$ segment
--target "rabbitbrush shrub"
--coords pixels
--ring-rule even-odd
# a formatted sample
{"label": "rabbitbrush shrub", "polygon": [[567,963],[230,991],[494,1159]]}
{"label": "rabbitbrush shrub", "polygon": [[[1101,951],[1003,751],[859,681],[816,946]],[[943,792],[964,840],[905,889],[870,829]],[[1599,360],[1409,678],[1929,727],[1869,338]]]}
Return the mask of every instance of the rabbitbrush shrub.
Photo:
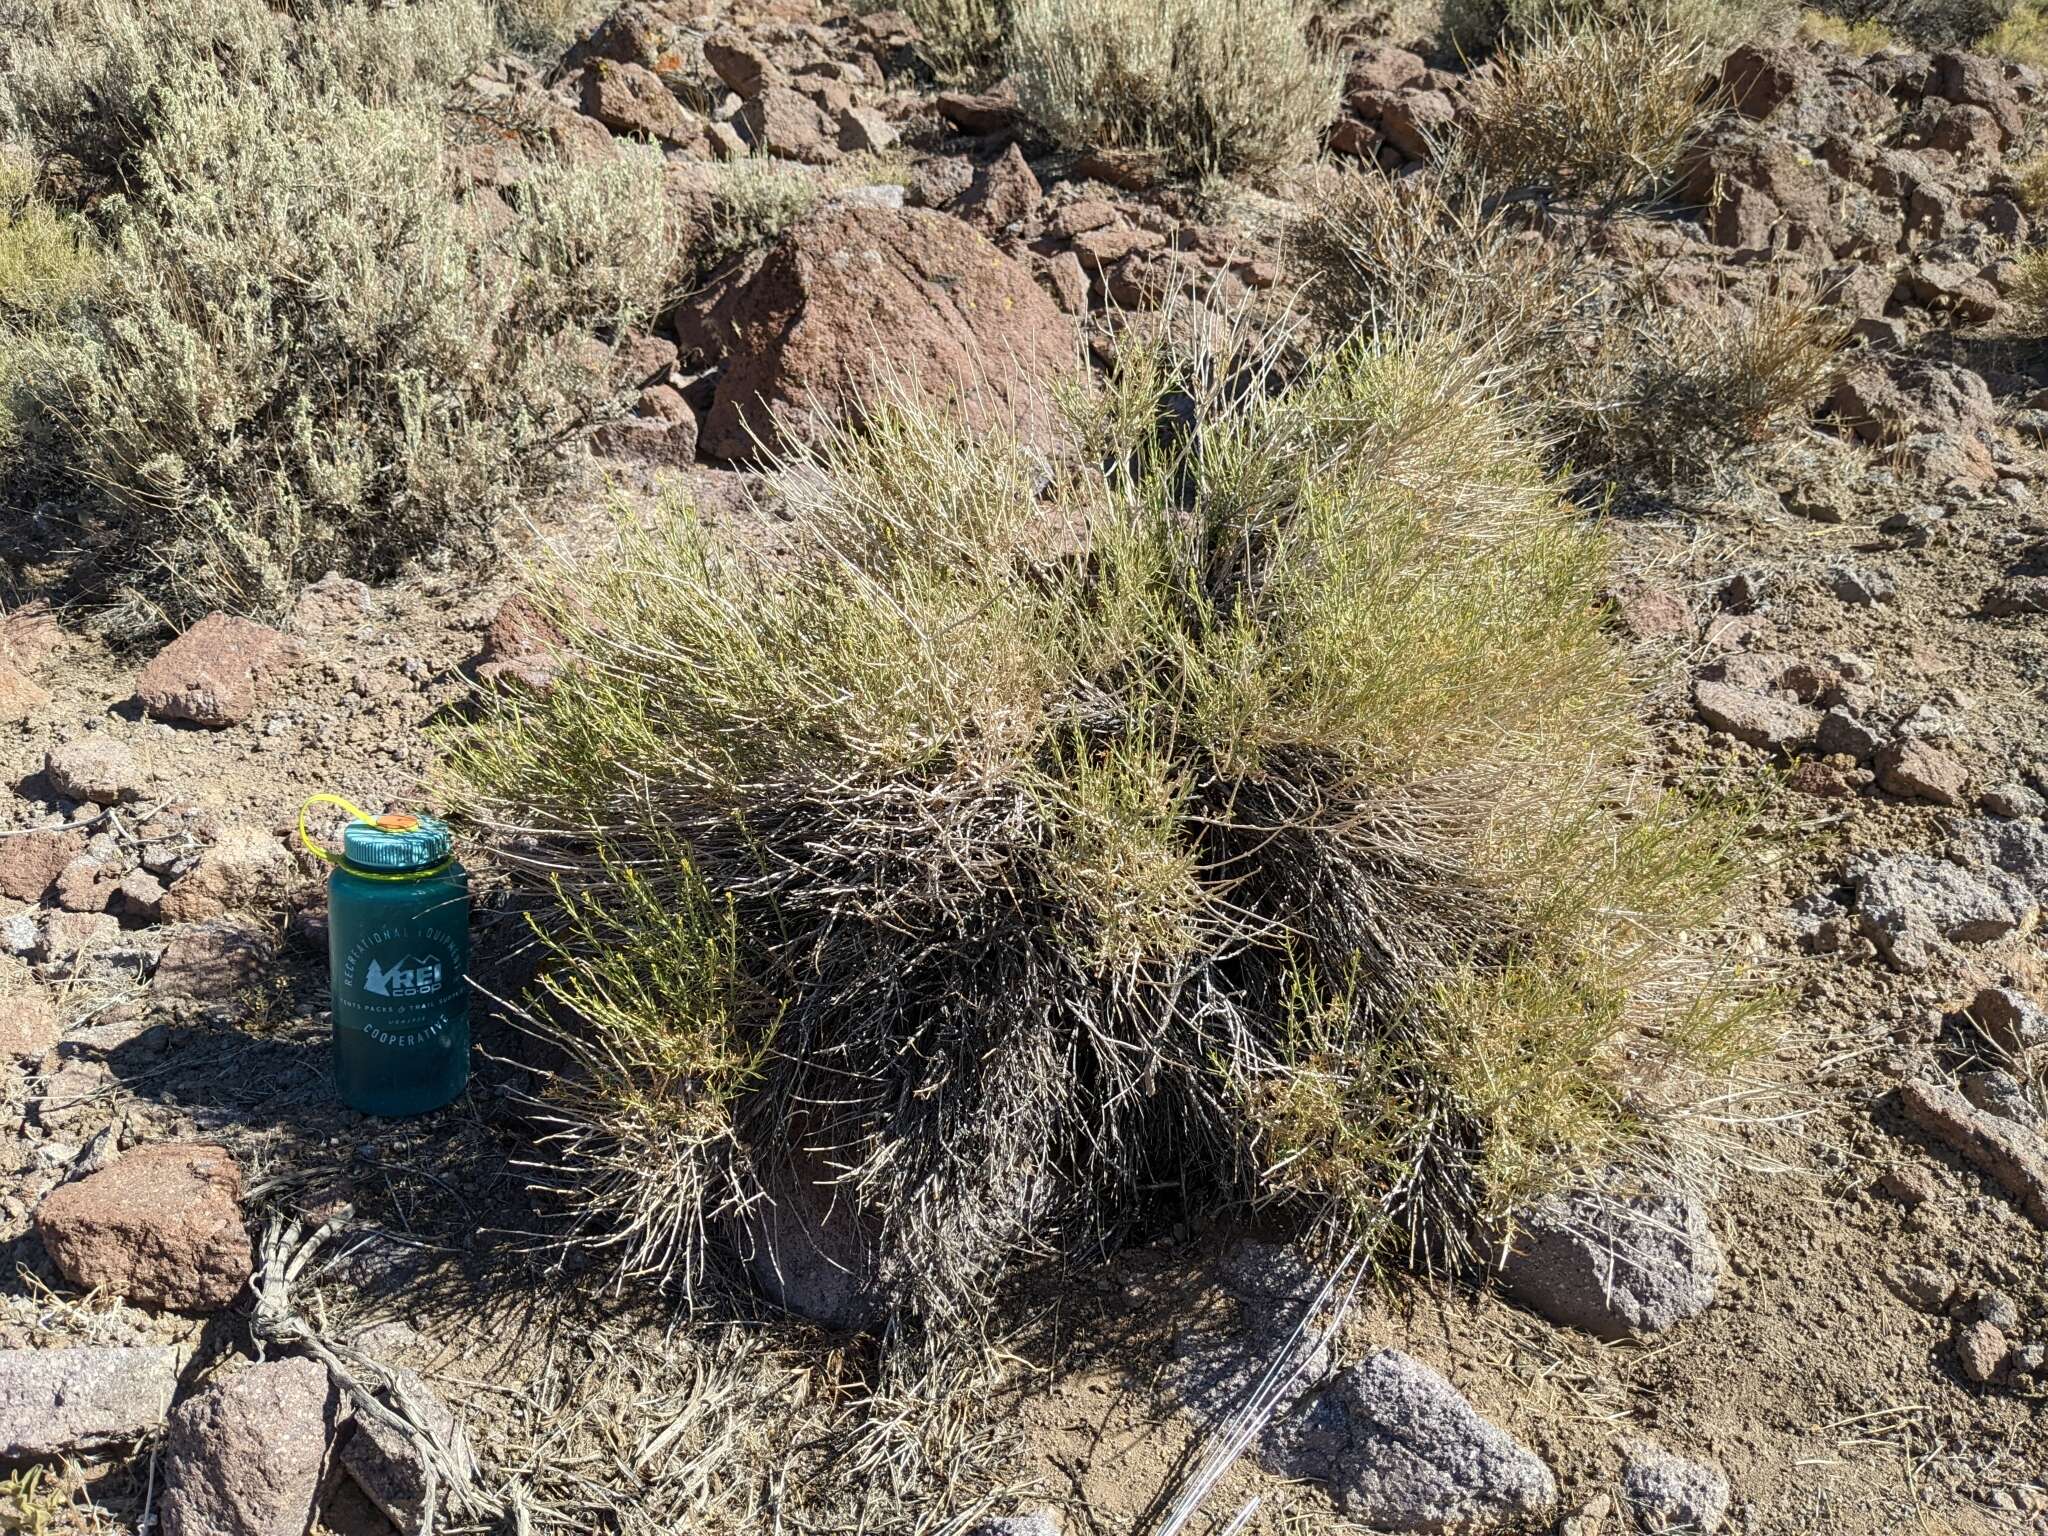
{"label": "rabbitbrush shrub", "polygon": [[1446,337],[1388,331],[1353,342],[1283,393],[1254,365],[1127,346],[1119,383],[1091,419],[1091,465],[1039,490],[1043,470],[1013,444],[894,398],[776,472],[801,549],[772,567],[727,547],[686,510],[553,588],[566,670],[545,697],[500,700],[458,745],[458,791],[508,860],[552,893],[553,1016],[580,1065],[551,1090],[565,1181],[629,1265],[694,1277],[724,1218],[802,1168],[859,1220],[888,1294],[935,1325],[964,1321],[1018,1257],[1082,1253],[1166,1208],[1279,1207],[1325,1230],[1450,1257],[1474,1221],[1574,1167],[1654,1140],[1686,1070],[1716,1061],[1740,1032],[1745,1006],[1703,958],[1728,871],[1714,832],[1644,779],[1624,671],[1602,628],[1603,545],[1559,494],[1491,370]]}
{"label": "rabbitbrush shrub", "polygon": [[295,20],[255,0],[201,0],[193,14],[138,7],[133,0],[88,0],[81,22],[27,57],[11,110],[49,160],[90,185],[106,252],[100,291],[25,353],[21,374],[44,419],[45,452],[91,488],[86,523],[106,563],[127,570],[151,617],[175,619],[216,607],[275,615],[304,580],[333,568],[378,578],[423,557],[485,551],[495,522],[560,474],[560,448],[610,400],[606,371],[580,350],[590,332],[643,320],[658,302],[675,261],[655,158],[626,152],[595,168],[542,164],[509,215],[493,218],[452,196],[441,162],[443,72],[468,66],[462,38],[488,38],[489,12],[468,0],[428,0],[410,6],[308,8]]}
{"label": "rabbitbrush shrub", "polygon": [[25,158],[0,150],[0,466],[12,457],[17,447],[15,430],[16,384],[23,356],[35,338],[95,287],[99,270],[96,245],[83,221],[60,213],[35,188],[33,167]]}
{"label": "rabbitbrush shrub", "polygon": [[1320,135],[1336,115],[1342,72],[1331,53],[1308,39],[1309,9],[1299,0],[1019,0],[1011,19],[1008,58],[1026,112],[1064,147],[1079,151],[1119,150],[1148,154],[1170,175],[1250,175],[1282,168],[1313,158]]}
{"label": "rabbitbrush shrub", "polygon": [[1853,25],[1880,27],[1912,46],[1923,49],[1969,48],[1984,52],[2012,52],[2026,62],[2039,63],[2048,49],[2048,30],[2040,0],[1817,0],[1818,11]]}

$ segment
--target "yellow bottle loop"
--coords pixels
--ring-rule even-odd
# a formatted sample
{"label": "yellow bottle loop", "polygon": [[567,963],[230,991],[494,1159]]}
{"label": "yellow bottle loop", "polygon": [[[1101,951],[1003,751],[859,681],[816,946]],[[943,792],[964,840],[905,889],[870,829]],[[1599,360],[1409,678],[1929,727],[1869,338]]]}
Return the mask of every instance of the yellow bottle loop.
{"label": "yellow bottle loop", "polygon": [[322,792],[312,795],[300,807],[297,824],[299,838],[309,851],[332,866],[345,869],[356,878],[387,881],[414,881],[427,878],[446,870],[453,862],[453,856],[427,868],[393,873],[365,870],[347,864],[343,857],[314,840],[308,830],[306,820],[308,811],[317,804],[329,804],[344,810],[353,821],[394,830],[407,830],[418,825],[417,818],[400,816],[374,817],[340,795]]}

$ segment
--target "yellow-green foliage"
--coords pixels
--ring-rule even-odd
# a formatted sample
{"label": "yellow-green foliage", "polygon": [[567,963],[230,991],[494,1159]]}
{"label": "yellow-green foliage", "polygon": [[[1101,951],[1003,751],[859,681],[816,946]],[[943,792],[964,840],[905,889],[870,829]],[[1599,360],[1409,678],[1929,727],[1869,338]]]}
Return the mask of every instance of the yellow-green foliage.
{"label": "yellow-green foliage", "polygon": [[2048,153],[2037,153],[2009,167],[2009,173],[2017,187],[2020,204],[2032,218],[2048,210]]}
{"label": "yellow-green foliage", "polygon": [[48,319],[91,290],[99,266],[90,233],[81,221],[63,215],[35,191],[33,168],[21,157],[0,153],[0,327],[17,327]]}
{"label": "yellow-green foliage", "polygon": [[1869,54],[1901,46],[1900,42],[1881,21],[1875,18],[1847,19],[1808,9],[1799,15],[1798,34],[1808,40],[1831,43],[1858,54]]}
{"label": "yellow-green foliage", "polygon": [[1187,361],[1131,337],[1118,378],[1088,415],[1089,464],[1044,493],[1027,454],[896,398],[776,472],[802,547],[771,569],[725,547],[685,509],[599,566],[561,573],[553,606],[568,635],[565,681],[543,698],[501,702],[458,745],[459,791],[480,823],[539,838],[507,852],[585,883],[582,905],[618,914],[602,945],[566,945],[569,976],[594,976],[675,942],[675,915],[694,913],[690,953],[731,945],[717,1008],[662,1001],[596,1027],[597,1041],[674,1037],[677,1058],[745,1059],[759,1075],[733,1094],[693,1088],[679,1114],[725,1105],[726,1131],[679,1181],[641,1118],[576,1080],[558,1089],[598,1180],[589,1197],[631,1226],[653,1187],[616,1170],[660,1164],[665,1187],[744,1187],[754,1158],[827,1166],[871,1232],[881,1282],[932,1320],[958,1319],[1016,1253],[1085,1244],[1177,1186],[1198,1202],[1274,1200],[1368,1238],[1391,1225],[1434,1244],[1575,1164],[1640,1145],[1683,1071],[1722,1059],[1742,1010],[1700,965],[1692,930],[1714,921],[1728,870],[1715,839],[1632,769],[1640,734],[1620,663],[1600,625],[1605,550],[1548,478],[1522,417],[1455,335],[1394,329],[1352,343],[1283,393],[1227,349]]}
{"label": "yellow-green foliage", "polygon": [[2048,251],[2040,247],[2030,247],[2019,254],[2019,269],[2008,295],[2018,324],[2030,334],[2037,335],[2048,329]]}
{"label": "yellow-green foliage", "polygon": [[2005,18],[1974,46],[1977,51],[1999,55],[2038,68],[2048,68],[2048,8],[2038,0],[2017,0]]}
{"label": "yellow-green foliage", "polygon": [[1120,150],[1150,154],[1172,175],[1256,175],[1308,160],[1336,111],[1342,72],[1326,49],[1308,39],[1309,9],[1298,0],[1021,0],[1012,17],[1007,58],[1026,110],[1060,145],[1075,150]]}
{"label": "yellow-green foliage", "polygon": [[560,445],[610,399],[605,372],[580,354],[589,330],[644,319],[673,278],[676,260],[654,161],[626,152],[598,167],[541,166],[512,217],[488,218],[450,197],[443,171],[439,69],[464,67],[459,40],[485,24],[468,0],[304,15],[294,26],[259,0],[202,0],[198,21],[126,0],[91,0],[92,32],[55,40],[26,56],[15,105],[46,151],[91,169],[112,193],[96,205],[108,249],[96,301],[23,349],[22,377],[39,405],[50,458],[87,480],[98,499],[95,533],[114,560],[148,568],[148,607],[171,618],[217,606],[274,615],[302,581],[334,567],[376,577],[439,550],[484,550],[494,521],[558,474]]}
{"label": "yellow-green foliage", "polygon": [[820,196],[820,178],[811,169],[766,156],[749,156],[718,167],[707,216],[695,247],[701,270],[707,272],[743,253],[770,244],[786,229],[813,209]]}
{"label": "yellow-green foliage", "polygon": [[1494,58],[1491,70],[1475,76],[1465,128],[1455,152],[1472,171],[1503,190],[1537,187],[1610,205],[1654,195],[1666,184],[1689,138],[1712,111],[1705,48],[1695,37],[1660,21],[1634,18],[1622,21],[1594,21],[1521,35]]}
{"label": "yellow-green foliage", "polygon": [[15,390],[24,353],[32,339],[93,289],[98,275],[97,247],[85,222],[62,214],[35,192],[33,170],[24,158],[0,152],[0,455],[11,454],[16,445]]}

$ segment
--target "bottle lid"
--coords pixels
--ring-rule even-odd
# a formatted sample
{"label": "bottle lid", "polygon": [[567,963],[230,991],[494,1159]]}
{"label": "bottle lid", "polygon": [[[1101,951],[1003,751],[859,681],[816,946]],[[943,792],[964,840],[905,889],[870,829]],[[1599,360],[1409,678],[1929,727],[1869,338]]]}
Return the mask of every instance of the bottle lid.
{"label": "bottle lid", "polygon": [[389,813],[373,820],[349,822],[343,833],[343,860],[350,867],[378,873],[407,873],[427,870],[449,861],[453,843],[446,824],[431,818]]}

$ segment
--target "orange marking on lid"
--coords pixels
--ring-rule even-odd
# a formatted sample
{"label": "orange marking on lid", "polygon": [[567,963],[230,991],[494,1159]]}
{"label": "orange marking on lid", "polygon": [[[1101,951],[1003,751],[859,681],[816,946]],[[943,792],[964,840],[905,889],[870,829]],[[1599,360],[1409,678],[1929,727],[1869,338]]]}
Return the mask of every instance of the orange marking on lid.
{"label": "orange marking on lid", "polygon": [[417,829],[420,824],[418,817],[401,813],[388,813],[375,819],[372,824],[380,830],[391,832],[403,832]]}

